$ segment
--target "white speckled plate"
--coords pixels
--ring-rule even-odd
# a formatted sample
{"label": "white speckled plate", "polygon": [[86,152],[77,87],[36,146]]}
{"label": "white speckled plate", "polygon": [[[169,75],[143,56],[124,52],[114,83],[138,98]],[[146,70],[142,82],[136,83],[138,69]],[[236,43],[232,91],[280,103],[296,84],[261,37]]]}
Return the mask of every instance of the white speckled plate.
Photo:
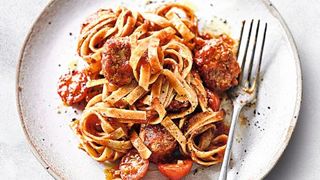
{"label": "white speckled plate", "polygon": [[[22,125],[28,140],[35,155],[53,177],[65,179],[104,179],[103,166],[93,160],[77,147],[78,142],[68,125],[71,119],[78,116],[79,112],[72,109],[63,107],[59,98],[56,93],[58,77],[67,70],[69,62],[74,58],[76,51],[76,39],[83,19],[100,8],[114,8],[122,2],[110,0],[53,0],[45,9],[33,26],[26,40],[22,50],[17,73],[17,102]],[[229,175],[229,179],[259,179],[264,177],[276,163],[287,145],[295,126],[300,107],[302,82],[300,64],[292,36],[278,12],[268,0],[215,0],[193,1],[189,0],[203,24],[207,24],[205,20],[217,16],[227,20],[235,38],[240,28],[240,22],[244,19],[260,19],[269,23],[263,66],[262,70],[263,74],[257,104],[254,110],[246,110],[247,122],[239,123],[236,134],[236,139],[233,150],[233,158]],[[203,170],[199,169],[197,173],[191,173],[186,179],[212,179],[218,175],[219,166],[214,166]],[[146,1],[133,0],[122,3],[130,8],[139,9],[152,8],[144,5]],[[154,177],[160,178],[157,171],[150,171],[146,179]]]}

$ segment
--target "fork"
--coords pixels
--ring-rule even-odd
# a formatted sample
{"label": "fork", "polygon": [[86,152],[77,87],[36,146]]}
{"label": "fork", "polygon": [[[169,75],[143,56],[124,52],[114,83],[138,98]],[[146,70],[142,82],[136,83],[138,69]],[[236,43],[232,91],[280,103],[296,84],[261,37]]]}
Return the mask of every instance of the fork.
{"label": "fork", "polygon": [[[250,26],[246,42],[245,44],[243,43],[244,46],[241,44],[243,37],[246,21],[243,21],[241,30],[239,43],[237,55],[237,60],[241,51],[244,48],[242,61],[241,66],[241,72],[239,78],[239,85],[229,90],[228,93],[232,101],[233,105],[233,110],[229,133],[226,147],[219,177],[219,180],[227,180],[227,175],[230,158],[231,151],[234,138],[234,133],[236,124],[240,113],[243,107],[248,104],[253,102],[256,98],[260,74],[261,65],[265,41],[267,29],[267,23],[265,23],[265,28],[264,28],[258,64],[258,68],[254,77],[252,77],[253,67],[255,57],[258,38],[259,37],[260,19],[256,26],[255,36],[254,34],[253,45],[251,38],[254,21],[255,20],[251,20]],[[245,70],[249,47],[252,47],[251,55],[248,69],[248,73],[246,75],[246,79],[244,74]]]}

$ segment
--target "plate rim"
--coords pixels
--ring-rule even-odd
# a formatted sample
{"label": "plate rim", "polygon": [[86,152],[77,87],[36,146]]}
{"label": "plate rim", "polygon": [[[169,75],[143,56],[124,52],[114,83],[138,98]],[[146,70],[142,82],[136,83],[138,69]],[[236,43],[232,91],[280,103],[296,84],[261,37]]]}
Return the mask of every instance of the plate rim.
{"label": "plate rim", "polygon": [[[266,170],[260,171],[260,177],[255,177],[255,179],[263,179],[275,166],[284,152],[287,147],[296,126],[297,121],[299,116],[302,99],[303,92],[302,85],[302,74],[301,63],[296,44],[291,32],[281,14],[280,13],[270,0],[261,0],[273,16],[278,20],[286,35],[293,53],[296,68],[297,80],[297,90],[295,106],[294,112],[291,119],[290,124],[286,133],[285,139],[282,143],[278,150],[274,155],[274,157],[267,166]],[[55,168],[51,167],[41,155],[38,151],[36,147],[38,147],[32,141],[28,131],[26,127],[22,110],[22,104],[20,95],[21,91],[19,84],[20,84],[21,73],[20,72],[21,66],[24,59],[25,49],[28,43],[31,38],[34,31],[35,26],[39,21],[41,17],[45,15],[45,14],[54,3],[59,0],[50,0],[33,22],[28,32],[25,37],[25,40],[23,41],[23,45],[19,53],[18,62],[16,69],[16,84],[15,82],[16,90],[16,104],[21,126],[30,149],[32,153],[40,163],[51,176],[56,179],[61,179],[62,175],[55,171]]]}

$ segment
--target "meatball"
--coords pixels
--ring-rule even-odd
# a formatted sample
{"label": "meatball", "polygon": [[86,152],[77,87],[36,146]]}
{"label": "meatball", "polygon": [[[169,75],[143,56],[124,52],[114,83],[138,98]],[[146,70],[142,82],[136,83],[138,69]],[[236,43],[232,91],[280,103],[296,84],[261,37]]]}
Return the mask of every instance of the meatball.
{"label": "meatball", "polygon": [[143,140],[145,145],[152,151],[152,153],[150,157],[150,161],[155,163],[162,162],[171,157],[172,153],[173,153],[177,146],[177,142],[173,136],[162,126],[162,125],[159,124],[155,125],[147,125],[143,127],[141,127],[140,134],[141,139]]}
{"label": "meatball", "polygon": [[133,74],[132,69],[129,63],[129,61],[131,54],[131,46],[128,38],[113,38],[106,41],[104,50],[102,53],[102,71],[106,79],[111,83],[117,86],[122,86],[128,84],[132,81],[133,77]]}
{"label": "meatball", "polygon": [[206,41],[204,45],[200,49],[196,51],[194,59],[196,66],[200,73],[200,75],[206,86],[211,90],[220,91],[224,91],[238,84],[237,77],[239,76],[240,70],[239,64],[237,63],[235,55],[232,50],[234,44],[233,40],[226,35],[221,35],[220,37]]}
{"label": "meatball", "polygon": [[176,100],[172,100],[168,107],[165,109],[169,112],[175,113],[184,111],[185,110],[189,108],[190,106],[190,105],[189,101],[183,101],[183,102]]}

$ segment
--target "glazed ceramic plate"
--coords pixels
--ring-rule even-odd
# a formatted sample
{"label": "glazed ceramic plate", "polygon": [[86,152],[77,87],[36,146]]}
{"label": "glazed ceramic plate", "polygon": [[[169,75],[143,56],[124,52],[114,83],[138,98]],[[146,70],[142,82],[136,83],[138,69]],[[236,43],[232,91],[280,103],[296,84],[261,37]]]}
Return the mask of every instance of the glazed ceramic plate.
{"label": "glazed ceramic plate", "polygon": [[[70,120],[79,116],[79,111],[63,106],[56,92],[58,79],[60,75],[66,72],[76,53],[76,43],[81,23],[86,17],[100,8],[115,8],[121,4],[133,9],[141,10],[153,8],[157,4],[139,0],[124,1],[102,0],[53,0],[44,10],[32,28],[26,40],[21,53],[17,76],[17,101],[22,125],[28,140],[35,155],[52,176],[59,179],[104,179],[103,165],[94,161],[84,152],[77,148],[78,141],[69,127]],[[242,20],[261,19],[262,22],[268,22],[268,31],[262,68],[262,75],[257,102],[255,107],[245,109],[241,119],[238,124],[232,155],[232,160],[228,174],[228,179],[259,179],[264,177],[276,163],[287,145],[295,126],[299,111],[301,98],[301,75],[300,64],[295,46],[290,33],[280,15],[272,4],[266,0],[216,0],[192,1],[182,1],[188,4],[193,8],[200,19],[202,26],[208,25],[211,19],[219,17],[227,21],[230,28],[225,28],[231,32],[233,37],[238,37]],[[217,177],[219,172],[219,165],[206,168],[196,168],[186,179],[213,179]],[[160,179],[164,177],[157,170],[151,167],[146,179]]]}

